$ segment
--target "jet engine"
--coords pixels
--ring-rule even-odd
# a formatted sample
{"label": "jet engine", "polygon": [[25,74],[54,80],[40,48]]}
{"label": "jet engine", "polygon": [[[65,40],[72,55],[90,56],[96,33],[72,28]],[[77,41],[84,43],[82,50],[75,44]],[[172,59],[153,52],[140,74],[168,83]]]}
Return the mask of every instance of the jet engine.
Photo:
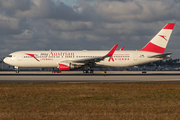
{"label": "jet engine", "polygon": [[68,71],[72,70],[76,68],[79,68],[81,66],[74,65],[70,63],[69,63],[62,62],[58,64],[58,67],[60,71]]}

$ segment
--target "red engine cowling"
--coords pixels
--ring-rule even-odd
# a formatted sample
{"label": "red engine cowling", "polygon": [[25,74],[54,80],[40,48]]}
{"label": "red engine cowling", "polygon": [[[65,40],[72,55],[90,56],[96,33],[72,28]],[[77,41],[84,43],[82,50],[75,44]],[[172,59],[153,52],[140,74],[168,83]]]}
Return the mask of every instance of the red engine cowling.
{"label": "red engine cowling", "polygon": [[75,68],[72,64],[71,66],[71,63],[59,63],[58,66],[59,70],[62,71],[69,71]]}

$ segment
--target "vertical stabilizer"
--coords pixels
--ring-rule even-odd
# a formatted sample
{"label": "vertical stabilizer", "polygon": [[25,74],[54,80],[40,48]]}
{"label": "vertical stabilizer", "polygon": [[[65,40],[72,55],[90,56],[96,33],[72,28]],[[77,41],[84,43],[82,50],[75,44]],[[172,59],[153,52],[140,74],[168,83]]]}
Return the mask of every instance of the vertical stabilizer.
{"label": "vertical stabilizer", "polygon": [[141,49],[139,50],[142,51],[154,52],[159,53],[164,53],[166,47],[172,32],[174,27],[175,23],[169,23],[167,24],[166,24],[164,28],[160,30],[158,34],[151,39],[150,42]]}

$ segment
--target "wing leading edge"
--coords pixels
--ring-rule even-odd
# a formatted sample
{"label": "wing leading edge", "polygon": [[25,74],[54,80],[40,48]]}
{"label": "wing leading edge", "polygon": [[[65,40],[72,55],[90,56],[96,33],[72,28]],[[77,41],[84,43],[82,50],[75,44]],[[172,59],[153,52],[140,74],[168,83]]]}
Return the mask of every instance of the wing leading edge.
{"label": "wing leading edge", "polygon": [[88,63],[91,63],[100,62],[100,61],[105,59],[105,58],[113,56],[114,53],[118,45],[117,43],[116,45],[114,45],[110,51],[109,52],[109,53],[104,56],[100,57],[91,58],[76,60],[72,61],[72,63],[86,63],[84,64]]}

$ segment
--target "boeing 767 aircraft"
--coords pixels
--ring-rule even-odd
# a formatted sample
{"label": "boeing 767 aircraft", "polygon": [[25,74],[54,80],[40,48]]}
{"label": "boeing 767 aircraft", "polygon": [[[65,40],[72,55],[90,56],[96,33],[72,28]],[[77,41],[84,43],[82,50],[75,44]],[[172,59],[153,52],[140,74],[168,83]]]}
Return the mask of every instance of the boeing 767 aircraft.
{"label": "boeing 767 aircraft", "polygon": [[17,73],[20,72],[18,68],[23,67],[56,67],[61,71],[66,71],[73,70],[79,68],[83,68],[84,72],[89,73],[87,72],[93,73],[92,67],[99,67],[103,66],[108,67],[125,67],[148,63],[156,61],[168,59],[172,53],[164,53],[166,47],[173,29],[175,24],[176,23],[168,23],[158,33],[158,34],[153,37],[142,49],[133,51],[124,51],[123,49],[119,50],[116,50],[118,44],[114,45],[114,47],[109,51],[89,51],[85,50],[81,51],[31,51],[19,51],[9,54],[9,56],[4,59],[4,62],[15,67]]}

